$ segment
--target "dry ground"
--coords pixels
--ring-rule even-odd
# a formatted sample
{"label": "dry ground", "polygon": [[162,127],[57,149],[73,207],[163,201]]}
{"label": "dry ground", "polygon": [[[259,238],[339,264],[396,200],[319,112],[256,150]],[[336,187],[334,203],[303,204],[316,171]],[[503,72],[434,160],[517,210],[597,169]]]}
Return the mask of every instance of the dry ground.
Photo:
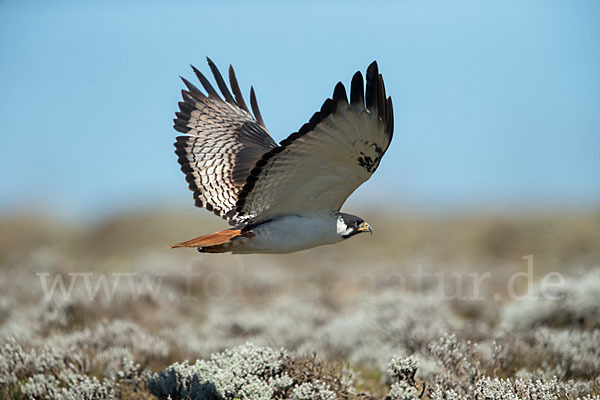
{"label": "dry ground", "polygon": [[343,243],[288,255],[251,256],[203,255],[188,249],[169,250],[166,246],[223,227],[208,214],[147,213],[113,217],[93,224],[76,224],[33,215],[3,216],[0,225],[0,396],[11,398],[209,398],[290,398],[297,399],[372,398],[572,398],[599,395],[600,383],[600,212],[455,216],[451,217],[362,215],[374,226],[374,236],[361,235]]}

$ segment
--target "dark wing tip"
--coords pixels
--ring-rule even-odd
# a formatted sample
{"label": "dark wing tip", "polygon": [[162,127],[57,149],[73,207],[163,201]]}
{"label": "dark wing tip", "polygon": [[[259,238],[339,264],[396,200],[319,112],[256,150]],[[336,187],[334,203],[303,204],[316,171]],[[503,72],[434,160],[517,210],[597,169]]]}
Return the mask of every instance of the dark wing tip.
{"label": "dark wing tip", "polygon": [[331,99],[326,99],[321,108],[320,112],[315,114],[311,119],[311,123],[313,123],[313,128],[325,118],[331,114],[335,113],[337,102]]}
{"label": "dark wing tip", "polygon": [[246,104],[239,86],[235,73],[234,69],[231,64],[229,67],[229,79],[232,90],[235,97],[236,102],[239,107],[243,109],[247,112],[250,113],[250,112]]}
{"label": "dark wing tip", "polygon": [[365,101],[367,109],[374,111],[377,107],[378,104],[379,80],[378,66],[375,60],[369,66],[366,73],[366,88]]}
{"label": "dark wing tip", "polygon": [[352,77],[351,85],[350,98],[351,104],[356,105],[362,105],[364,108],[364,85],[362,73],[358,70]]}
{"label": "dark wing tip", "polygon": [[335,87],[333,94],[333,99],[336,103],[339,102],[343,102],[348,103],[348,100],[345,88],[342,82],[338,82],[338,83]]}
{"label": "dark wing tip", "polygon": [[203,93],[194,85],[186,79],[185,78],[180,76],[180,78],[183,82],[184,84],[187,88],[190,94],[202,97],[205,97]]}
{"label": "dark wing tip", "polygon": [[197,68],[192,65],[191,66],[195,74],[200,81],[203,87],[206,91],[208,93],[209,97],[215,97],[219,99],[221,99],[219,95],[213,87],[208,80]]}
{"label": "dark wing tip", "polygon": [[253,113],[256,120],[262,127],[266,129],[266,126],[263,119],[259,109],[258,104],[253,86],[251,86],[250,95],[250,100]]}
{"label": "dark wing tip", "polygon": [[193,106],[186,102],[178,102],[178,106],[179,106],[181,111],[187,113],[187,114],[191,114],[193,112],[194,108]]}
{"label": "dark wing tip", "polygon": [[175,130],[181,133],[185,133],[189,132],[191,128],[190,129],[187,125],[187,120],[183,120],[178,118],[174,118],[176,119],[173,119],[174,125],[175,126],[173,126]]}
{"label": "dark wing tip", "polygon": [[180,77],[189,91],[182,90],[182,96],[184,101],[178,103],[180,111],[175,113],[177,118],[174,121],[174,127],[178,132],[186,133],[191,129],[187,126],[190,116],[194,109],[194,104],[198,101],[202,101],[205,97],[203,93],[195,86],[184,78]]}
{"label": "dark wing tip", "polygon": [[376,60],[375,60],[371,63],[370,63],[367,69],[367,74],[370,69],[374,69],[374,70],[377,75],[378,71],[378,65]]}
{"label": "dark wing tip", "polygon": [[220,72],[217,67],[211,59],[207,56],[207,61],[213,75],[218,86],[226,101],[233,104],[237,104],[236,103],[227,86]]}

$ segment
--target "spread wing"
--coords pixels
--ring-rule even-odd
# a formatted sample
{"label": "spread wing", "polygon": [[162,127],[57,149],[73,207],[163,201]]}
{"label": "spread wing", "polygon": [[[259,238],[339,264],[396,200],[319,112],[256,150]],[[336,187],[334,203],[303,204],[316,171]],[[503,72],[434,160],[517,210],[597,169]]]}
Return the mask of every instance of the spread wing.
{"label": "spread wing", "polygon": [[179,103],[180,110],[174,120],[174,129],[187,135],[177,137],[175,144],[178,160],[194,197],[196,206],[205,208],[226,219],[233,215],[239,192],[255,163],[267,152],[277,146],[267,131],[259,110],[253,88],[250,93],[251,106],[255,117],[250,113],[242,95],[233,69],[230,65],[229,74],[230,85],[234,95],[229,90],[220,73],[212,61],[208,58],[208,63],[224,99],[222,99],[203,74],[192,67],[205,90],[206,94],[182,77],[188,90],[182,90],[183,102]]}
{"label": "spread wing", "polygon": [[374,173],[391,141],[393,133],[393,114],[391,97],[386,98],[383,78],[378,72],[377,63],[373,62],[366,72],[366,92],[360,71],[353,76],[349,102],[342,82],[338,83],[331,99],[327,99],[319,112],[315,113],[308,123],[261,157],[252,170],[240,192],[233,220],[237,222],[253,223],[285,214],[294,214],[304,212],[338,211],[349,195]]}

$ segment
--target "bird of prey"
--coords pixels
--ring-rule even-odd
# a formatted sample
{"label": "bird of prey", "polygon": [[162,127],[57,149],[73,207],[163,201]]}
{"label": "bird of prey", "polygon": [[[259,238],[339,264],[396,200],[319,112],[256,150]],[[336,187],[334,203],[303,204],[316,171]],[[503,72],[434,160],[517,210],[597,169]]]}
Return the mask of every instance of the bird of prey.
{"label": "bird of prey", "polygon": [[176,137],[175,152],[198,208],[203,207],[228,221],[232,228],[185,241],[170,247],[196,247],[199,252],[244,254],[251,253],[287,253],[342,241],[362,232],[372,232],[371,226],[360,217],[340,212],[340,208],[351,193],[372,176],[389,146],[393,135],[393,114],[391,97],[386,97],[384,83],[376,62],[371,63],[366,72],[366,86],[360,71],[355,73],[351,81],[349,100],[343,83],[336,84],[332,97],[325,100],[321,108],[298,130],[277,144],[269,134],[259,110],[254,90],[250,90],[251,113],[243,97],[233,67],[229,68],[229,88],[215,64],[207,59],[221,96],[198,69],[191,67],[204,88],[204,92],[182,77],[187,90],[182,90],[183,101],[178,103],[180,109],[174,120],[174,128],[185,135]]}

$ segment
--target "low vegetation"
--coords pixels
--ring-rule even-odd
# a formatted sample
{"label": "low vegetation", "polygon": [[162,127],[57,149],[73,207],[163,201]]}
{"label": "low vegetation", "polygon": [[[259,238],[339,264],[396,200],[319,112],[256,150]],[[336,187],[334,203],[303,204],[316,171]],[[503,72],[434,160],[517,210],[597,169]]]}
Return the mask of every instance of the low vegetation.
{"label": "low vegetation", "polygon": [[398,216],[391,220],[368,218],[376,230],[373,237],[358,237],[342,244],[289,255],[267,256],[200,255],[192,250],[176,251],[165,248],[180,239],[217,228],[183,215],[146,214],[115,218],[100,224],[78,226],[32,216],[6,217],[0,223],[0,398],[17,399],[351,399],[600,399],[600,213],[577,214],[424,218]]}

